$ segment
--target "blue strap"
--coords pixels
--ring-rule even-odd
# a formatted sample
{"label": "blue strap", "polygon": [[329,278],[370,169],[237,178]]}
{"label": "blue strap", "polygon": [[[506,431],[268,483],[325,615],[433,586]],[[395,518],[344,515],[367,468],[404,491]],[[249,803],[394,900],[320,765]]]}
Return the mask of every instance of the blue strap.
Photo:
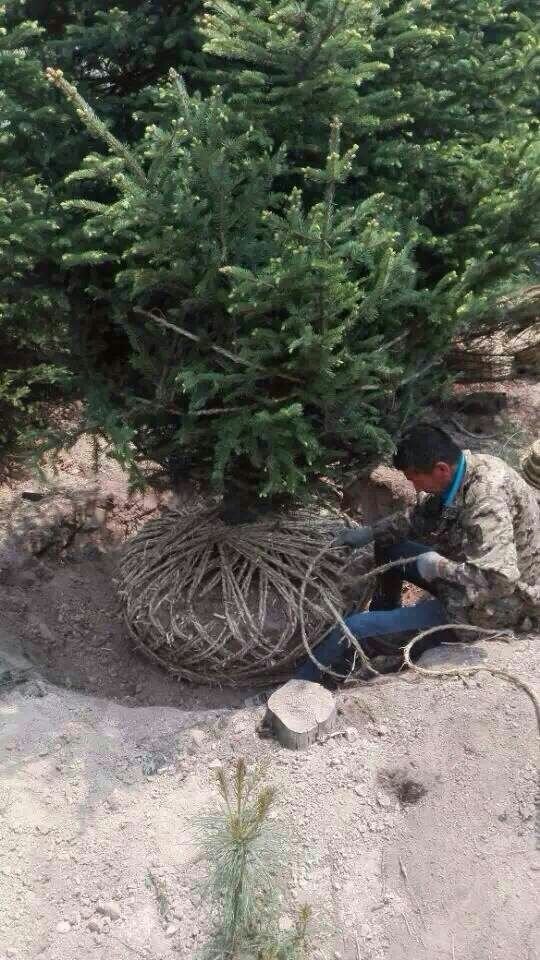
{"label": "blue strap", "polygon": [[462,451],[460,458],[450,485],[442,495],[442,503],[444,507],[451,506],[462,484],[466,470],[466,460],[465,455]]}

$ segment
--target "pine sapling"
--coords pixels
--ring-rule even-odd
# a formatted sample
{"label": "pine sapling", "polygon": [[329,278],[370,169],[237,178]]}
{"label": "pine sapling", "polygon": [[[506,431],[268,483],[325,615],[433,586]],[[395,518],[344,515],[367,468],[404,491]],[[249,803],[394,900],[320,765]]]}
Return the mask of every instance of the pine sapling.
{"label": "pine sapling", "polygon": [[204,816],[199,823],[202,850],[207,862],[208,875],[207,892],[215,918],[213,933],[206,951],[206,960],[298,960],[305,956],[310,911],[308,907],[302,907],[292,931],[286,935],[280,934],[278,923],[279,905],[275,895],[279,866],[282,861],[283,838],[268,819],[276,798],[276,789],[264,783],[264,771],[258,768],[248,772],[244,759],[236,761],[231,777],[220,767],[216,777],[221,803],[220,812]]}

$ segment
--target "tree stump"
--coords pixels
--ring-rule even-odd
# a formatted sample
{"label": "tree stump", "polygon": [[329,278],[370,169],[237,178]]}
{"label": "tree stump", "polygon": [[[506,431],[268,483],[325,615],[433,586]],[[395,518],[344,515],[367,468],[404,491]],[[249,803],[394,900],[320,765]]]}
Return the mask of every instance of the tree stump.
{"label": "tree stump", "polygon": [[306,749],[321,736],[331,731],[336,721],[336,706],[332,694],[321,685],[310,681],[293,679],[273,693],[268,700],[268,712],[267,719],[280,743],[284,746],[294,750]]}

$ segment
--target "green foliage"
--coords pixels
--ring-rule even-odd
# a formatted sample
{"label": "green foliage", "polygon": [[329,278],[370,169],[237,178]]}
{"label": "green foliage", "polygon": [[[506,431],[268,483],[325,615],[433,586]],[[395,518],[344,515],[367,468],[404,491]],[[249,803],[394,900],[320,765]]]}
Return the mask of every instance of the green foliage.
{"label": "green foliage", "polygon": [[279,907],[276,896],[276,885],[280,884],[283,859],[283,838],[276,829],[276,823],[268,823],[268,816],[275,803],[275,790],[264,784],[264,775],[260,769],[248,770],[244,761],[239,759],[230,778],[221,767],[217,772],[217,783],[221,800],[221,809],[217,814],[204,816],[200,822],[200,840],[208,871],[208,898],[214,909],[215,923],[211,942],[206,952],[207,960],[300,960],[304,957],[310,912],[308,908],[301,909],[295,928],[288,934],[280,934],[278,926]]}
{"label": "green foliage", "polygon": [[[88,381],[89,364],[110,346],[111,325],[96,303],[93,288],[98,278],[91,256],[76,274],[65,272],[62,259],[76,241],[80,231],[81,214],[59,206],[70,195],[63,178],[82,160],[92,141],[83,126],[74,122],[72,111],[47,83],[43,70],[45,64],[64,65],[80,79],[83,90],[99,100],[108,124],[123,135],[140,130],[131,113],[144,102],[146,89],[161,75],[167,64],[196,66],[198,45],[193,20],[200,4],[155,2],[120,2],[112,8],[102,0],[82,4],[75,2],[59,3],[42,0],[13,0],[0,8],[0,345],[4,362],[0,377],[1,440],[12,440],[21,429],[34,424],[40,401],[50,399]],[[99,272],[99,286],[110,288],[112,273]],[[100,320],[100,334],[94,335],[97,316]],[[98,188],[92,200],[104,199]]]}
{"label": "green foliage", "polygon": [[[294,154],[320,156],[327,137],[328,121],[337,115],[356,139],[361,129],[379,128],[376,119],[370,116],[369,107],[358,112],[360,86],[369,79],[380,85],[382,75],[389,70],[389,63],[374,56],[371,43],[378,9],[371,0],[306,0],[298,3],[251,0],[217,0],[205,4],[207,12],[202,19],[206,52],[223,59],[215,74],[216,78],[230,93],[230,102],[266,128],[278,143],[287,142]],[[349,126],[352,115],[356,115],[354,127]]]}
{"label": "green foliage", "polygon": [[508,317],[508,291],[534,282],[539,260],[538,96],[537,91],[538,35],[533,0],[455,0],[296,0],[190,0],[119,0],[118,4],[15,0],[0,12],[0,196],[0,342],[13,360],[0,386],[0,401],[25,405],[24,391],[71,383],[85,400],[85,428],[108,438],[112,453],[141,481],[140,460],[154,459],[172,480],[189,472],[220,490],[243,488],[260,497],[306,497],[320,475],[337,477],[387,450],[395,431],[437,391],[445,377],[442,359],[457,330],[463,336]]}
{"label": "green foliage", "polygon": [[[308,200],[297,186],[287,198],[272,189],[284,172],[284,152],[271,153],[271,143],[215,93],[207,100],[189,96],[175,75],[170,82],[178,113],[168,127],[149,126],[136,155],[114,140],[61,74],[50,72],[50,79],[73,101],[84,123],[109,146],[109,159],[91,155],[77,175],[78,179],[109,175],[119,199],[90,212],[84,231],[93,249],[69,254],[64,262],[77,265],[89,255],[104,262],[117,259],[116,288],[111,306],[131,342],[131,368],[121,385],[124,412],[138,451],[158,460],[180,450],[205,465],[216,488],[238,487],[238,478],[264,497],[299,495],[336,460],[340,466],[347,446],[352,452],[374,450],[386,441],[374,402],[394,396],[405,366],[387,356],[384,337],[400,335],[409,316],[422,306],[423,296],[415,290],[416,273],[411,257],[412,238],[403,239],[384,197],[376,195],[353,208],[338,203],[338,191],[348,180],[356,149],[341,155],[339,122],[332,124],[328,157],[324,169],[306,168],[303,174]],[[168,411],[171,416],[169,437],[163,438],[163,427]],[[181,333],[175,349],[166,330]],[[144,440],[140,429],[141,401],[144,407]]]}
{"label": "green foliage", "polygon": [[306,156],[323,158],[326,149],[325,120],[337,114],[342,122],[345,145],[358,144],[358,163],[349,181],[349,194],[354,203],[378,191],[395,200],[394,208],[401,222],[417,224],[416,260],[428,289],[446,278],[457,283],[453,307],[448,320],[453,323],[456,309],[463,325],[489,310],[498,294],[530,278],[531,262],[537,271],[539,244],[537,140],[538,136],[538,25],[530,0],[509,4],[501,0],[457,0],[386,0],[377,6],[368,0],[303,0],[292,5],[286,0],[239,0],[207,0],[204,19],[205,49],[223,58],[218,78],[234,104],[277,139]]}
{"label": "green foliage", "polygon": [[[41,141],[34,143],[28,113],[16,99],[19,83],[28,101],[35,101],[37,114],[43,119],[47,118],[47,110],[38,105],[38,89],[42,84],[38,67],[27,55],[27,48],[39,40],[40,31],[26,23],[10,33],[0,29],[0,210],[0,348],[3,362],[0,372],[0,442],[11,443],[20,427],[37,415],[40,400],[45,398],[57,384],[67,389],[70,377],[66,364],[66,325],[67,301],[56,269],[51,265],[50,250],[57,242],[60,222],[52,207],[50,184],[28,171]],[[48,117],[55,122],[52,109]]]}

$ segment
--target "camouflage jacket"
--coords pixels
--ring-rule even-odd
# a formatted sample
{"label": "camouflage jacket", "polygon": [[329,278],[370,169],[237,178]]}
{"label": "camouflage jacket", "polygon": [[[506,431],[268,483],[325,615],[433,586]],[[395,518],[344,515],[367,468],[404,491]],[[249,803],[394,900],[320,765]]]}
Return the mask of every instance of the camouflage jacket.
{"label": "camouflage jacket", "polygon": [[528,619],[540,622],[540,508],[535,492],[518,473],[498,458],[466,451],[466,475],[452,506],[444,507],[438,494],[425,496],[411,511],[383,519],[375,526],[375,539],[381,545],[395,543],[407,538],[426,543],[450,560],[441,579],[434,584],[434,592],[445,605],[451,622],[463,622],[488,628],[519,627]]}

